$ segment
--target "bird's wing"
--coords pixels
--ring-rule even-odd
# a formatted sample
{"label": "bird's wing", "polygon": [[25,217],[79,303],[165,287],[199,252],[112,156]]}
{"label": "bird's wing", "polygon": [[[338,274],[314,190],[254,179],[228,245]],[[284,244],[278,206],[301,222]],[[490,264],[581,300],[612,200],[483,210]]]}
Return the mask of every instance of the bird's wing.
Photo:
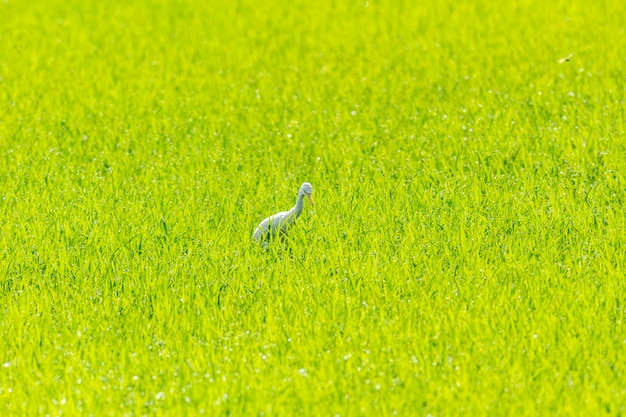
{"label": "bird's wing", "polygon": [[270,228],[275,229],[281,228],[283,229],[291,223],[294,218],[294,213],[290,210],[291,211],[286,211],[278,213],[274,215],[269,218],[270,222]]}
{"label": "bird's wing", "polygon": [[260,240],[264,235],[268,234],[273,235],[280,230],[285,230],[288,225],[292,222],[295,217],[293,210],[277,213],[265,219],[258,225],[253,234],[253,239]]}
{"label": "bird's wing", "polygon": [[268,220],[268,226],[271,228],[277,228],[282,223],[286,213],[284,212],[280,212],[270,216],[267,220]]}

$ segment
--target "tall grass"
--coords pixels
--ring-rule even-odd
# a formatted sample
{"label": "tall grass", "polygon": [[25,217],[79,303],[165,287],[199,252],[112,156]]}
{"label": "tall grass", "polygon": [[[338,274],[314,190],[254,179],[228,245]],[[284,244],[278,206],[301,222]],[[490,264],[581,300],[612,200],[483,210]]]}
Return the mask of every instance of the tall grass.
{"label": "tall grass", "polygon": [[[624,295],[624,201],[626,61],[626,7],[620,0],[539,2],[367,1],[312,2],[139,0],[124,2],[9,0],[0,3],[0,414],[12,416],[57,415],[622,415],[626,413]],[[316,207],[307,206],[286,240],[261,249],[249,237],[261,218],[293,206],[301,182],[312,182]]]}

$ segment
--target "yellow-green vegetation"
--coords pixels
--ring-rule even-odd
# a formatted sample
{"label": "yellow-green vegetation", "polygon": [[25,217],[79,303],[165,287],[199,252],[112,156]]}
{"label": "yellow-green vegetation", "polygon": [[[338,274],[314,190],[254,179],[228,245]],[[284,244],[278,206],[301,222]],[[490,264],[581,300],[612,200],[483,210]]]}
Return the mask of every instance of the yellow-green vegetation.
{"label": "yellow-green vegetation", "polygon": [[[128,0],[124,2],[68,0],[1,0],[0,5],[0,416],[185,416],[353,415],[482,416],[626,415],[625,236],[626,98],[626,3],[621,0],[411,1]],[[306,207],[285,242],[274,242],[264,249],[250,241],[253,229],[263,217],[291,207],[304,180],[314,184],[316,208]]]}

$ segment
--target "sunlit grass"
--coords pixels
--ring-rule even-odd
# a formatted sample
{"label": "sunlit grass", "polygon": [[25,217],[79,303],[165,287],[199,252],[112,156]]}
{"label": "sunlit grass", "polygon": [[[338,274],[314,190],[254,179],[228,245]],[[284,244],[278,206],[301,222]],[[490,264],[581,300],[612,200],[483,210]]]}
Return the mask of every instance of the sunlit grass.
{"label": "sunlit grass", "polygon": [[[626,61],[626,8],[620,1],[494,2],[306,2],[133,0],[126,3],[29,0],[0,1],[0,415],[60,415],[622,415],[626,412],[624,299],[625,239],[624,201]],[[303,181],[313,183],[316,208],[307,205],[286,239],[261,248],[249,239],[256,224],[268,215],[291,208]]]}

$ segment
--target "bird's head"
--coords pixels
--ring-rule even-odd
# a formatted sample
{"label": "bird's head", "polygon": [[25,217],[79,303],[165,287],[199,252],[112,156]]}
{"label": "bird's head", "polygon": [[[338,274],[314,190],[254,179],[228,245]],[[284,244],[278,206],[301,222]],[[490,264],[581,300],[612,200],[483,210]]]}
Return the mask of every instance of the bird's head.
{"label": "bird's head", "polygon": [[307,182],[306,182],[302,184],[300,191],[302,193],[307,197],[307,198],[313,207],[314,203],[311,196],[313,191],[313,188],[311,184]]}

